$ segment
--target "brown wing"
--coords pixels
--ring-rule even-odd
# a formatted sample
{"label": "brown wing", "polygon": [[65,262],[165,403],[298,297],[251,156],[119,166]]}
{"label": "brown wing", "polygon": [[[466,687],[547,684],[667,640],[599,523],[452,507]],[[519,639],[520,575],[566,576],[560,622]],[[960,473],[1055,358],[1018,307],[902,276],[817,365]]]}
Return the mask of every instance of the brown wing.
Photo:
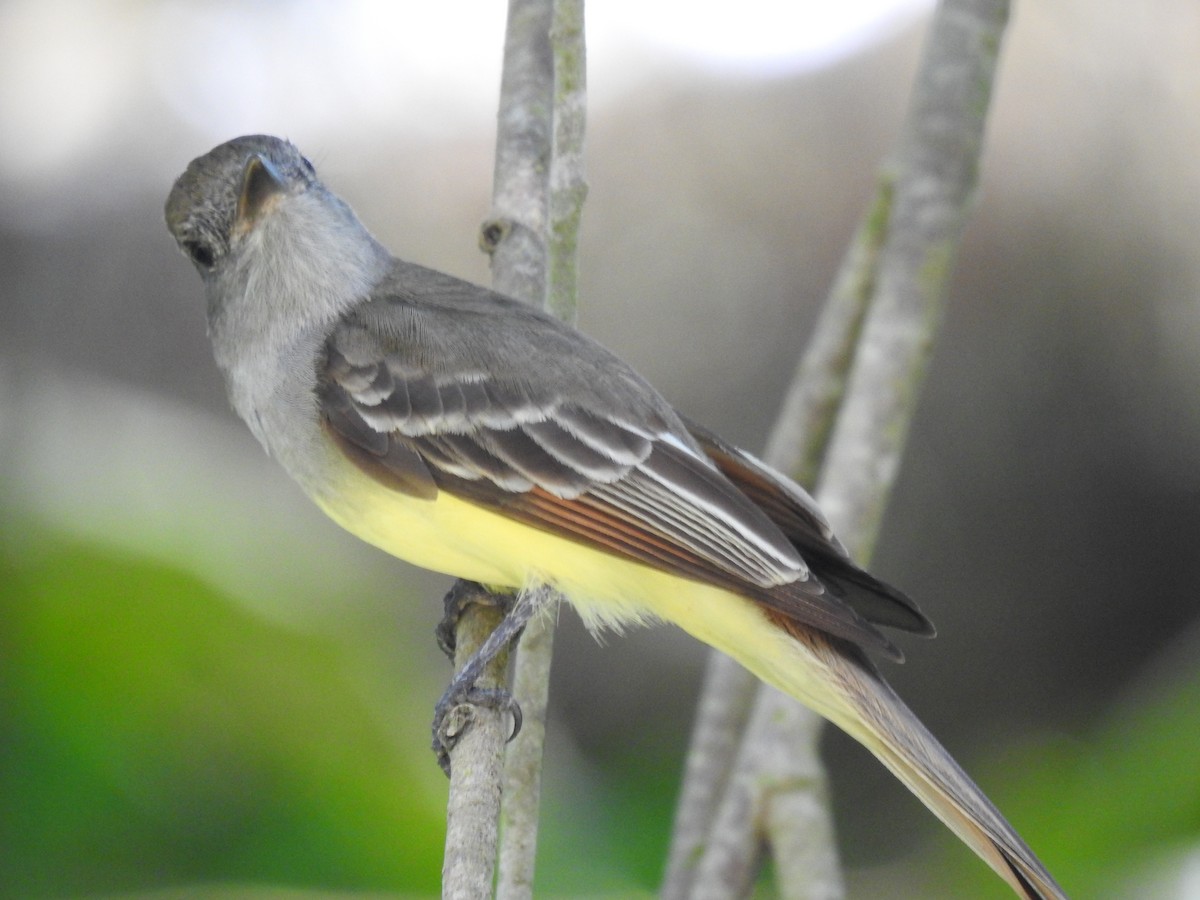
{"label": "brown wing", "polygon": [[[756,601],[778,615],[898,657],[898,650],[873,626],[840,599],[826,592],[790,541],[761,509],[707,459],[682,427],[674,428],[653,410],[630,409],[627,380],[621,409],[602,409],[594,398],[604,396],[603,385],[584,399],[561,396],[547,383],[493,376],[479,358],[422,363],[397,340],[364,331],[362,323],[348,322],[330,338],[318,393],[327,428],[351,458],[381,482],[415,496],[429,499],[442,489],[539,528],[690,578],[719,585]],[[526,371],[539,372],[537,359],[529,359]]]}
{"label": "brown wing", "polygon": [[935,635],[934,625],[907,595],[873,576],[855,564],[811,496],[795,483],[745,451],[727,442],[701,426],[685,421],[690,432],[705,453],[735,486],[771,518],[803,556],[816,576],[832,593],[845,601],[870,622],[928,636]]}

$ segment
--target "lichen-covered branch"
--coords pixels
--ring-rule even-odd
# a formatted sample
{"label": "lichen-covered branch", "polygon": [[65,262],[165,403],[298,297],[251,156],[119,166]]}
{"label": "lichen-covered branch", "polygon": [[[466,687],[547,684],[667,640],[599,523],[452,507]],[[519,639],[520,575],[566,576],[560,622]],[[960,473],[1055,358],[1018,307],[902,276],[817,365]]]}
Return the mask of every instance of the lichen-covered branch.
{"label": "lichen-covered branch", "polygon": [[[832,298],[870,288],[870,310],[854,349],[853,367],[836,428],[829,442],[818,499],[844,542],[861,562],[869,558],[895,474],[941,316],[948,280],[974,189],[985,124],[1008,7],[1006,0],[943,0],[934,15],[898,150],[883,174],[879,196],[845,262]],[[838,896],[841,887],[826,877],[836,851],[812,858],[814,843],[830,833],[822,779],[797,778],[797,766],[814,753],[818,728],[805,729],[786,711],[792,703],[764,689],[754,719],[766,725],[749,731],[732,774],[715,776],[728,786],[712,819],[719,830],[693,851],[693,873],[723,872],[730,892],[713,896],[740,897],[753,877],[756,839],[738,841],[724,829],[762,830],[773,848],[781,894],[790,898]],[[800,365],[798,378],[817,377],[814,387],[794,386],[772,441],[769,460],[800,474],[820,456],[822,437],[838,395],[839,362],[857,326],[853,304],[840,313],[827,312],[822,321],[841,319],[830,344]],[[734,860],[727,847],[752,848]],[[805,746],[797,743],[797,731],[811,731]]]}
{"label": "lichen-covered branch", "polygon": [[[552,57],[551,148],[549,163],[546,238],[547,284],[544,303],[559,318],[575,323],[577,302],[577,248],[579,227],[587,191],[584,163],[584,142],[586,118],[586,61],[583,0],[554,0],[549,39]],[[548,611],[531,622],[520,640],[512,690],[525,715],[525,729],[507,749],[505,771],[505,791],[502,801],[497,897],[503,900],[524,900],[532,896],[539,818],[541,776],[545,736],[545,722],[553,648],[555,598],[547,601]]]}
{"label": "lichen-covered branch", "polygon": [[[451,711],[442,727],[456,742],[450,752],[451,774],[447,816],[447,832],[442,875],[442,897],[446,900],[473,900],[490,896],[495,865],[503,749],[510,725],[498,710],[461,704]],[[482,645],[501,620],[503,612],[497,607],[474,603],[466,608],[458,621],[456,632],[455,669],[460,669]],[[504,652],[488,666],[478,684],[482,688],[495,688],[504,685],[508,654]]]}
{"label": "lichen-covered branch", "polygon": [[582,213],[588,190],[584,154],[587,103],[586,50],[583,0],[554,0],[554,20],[550,36],[554,62],[553,93],[553,143],[549,178],[548,277],[547,308],[559,318],[574,324],[577,317],[577,246]]}
{"label": "lichen-covered branch", "polygon": [[547,287],[546,230],[548,211],[548,173],[551,161],[553,82],[553,59],[549,39],[553,18],[553,0],[509,0],[497,130],[492,213],[481,229],[481,245],[492,257],[493,285],[498,292],[543,306]]}
{"label": "lichen-covered branch", "polygon": [[[496,290],[547,307],[572,323],[575,317],[577,236],[586,190],[583,165],[586,83],[582,0],[510,0],[498,121],[493,212],[481,229],[481,246],[492,255],[493,281]],[[520,736],[510,744],[500,771],[503,744],[471,742],[473,757],[461,762],[465,749],[452,754],[451,831],[460,816],[480,817],[479,833],[490,835],[490,846],[474,839],[474,832],[463,826],[482,858],[470,861],[477,878],[467,896],[490,896],[493,861],[498,859],[497,896],[509,900],[531,897],[537,841],[541,773],[553,638],[551,609],[531,620],[519,643],[512,690],[525,718]],[[486,769],[496,779],[489,785],[459,769]],[[551,608],[557,603],[547,588],[535,588],[545,595],[537,605]],[[447,863],[463,852],[447,840]],[[496,841],[496,822],[500,824],[499,850]]]}
{"label": "lichen-covered branch", "polygon": [[887,175],[895,184],[886,238],[875,277],[875,297],[861,340],[845,406],[828,453],[821,489],[822,506],[847,546],[862,560],[870,556],[898,465],[942,315],[949,277],[972,201],[1001,42],[1009,11],[1009,0],[943,0],[932,21],[897,154]]}
{"label": "lichen-covered branch", "polygon": [[[717,808],[728,787],[759,682],[738,664],[714,650],[709,659],[686,762],[662,892],[663,900],[682,900],[691,896],[699,865],[707,851],[706,865],[722,874],[721,883],[748,883],[757,868],[757,852],[736,859],[737,838],[724,836],[725,829],[749,834],[757,803],[740,804],[746,818],[731,817],[727,809],[718,823]],[[890,191],[882,189],[856,233],[784,401],[783,407],[768,439],[765,461],[805,484],[812,484],[840,408],[862,322],[872,294],[875,266],[886,229]],[[810,773],[819,764],[814,747],[805,737],[813,729],[802,714],[796,721],[790,715],[781,721],[795,722],[798,732],[790,745],[796,766]],[[819,851],[812,847],[803,857],[809,859]],[[724,848],[720,851],[709,849],[710,843]],[[757,848],[757,841],[743,846]]]}
{"label": "lichen-covered branch", "polygon": [[[548,37],[552,21],[552,0],[509,0],[498,122],[492,213],[481,229],[480,244],[492,257],[493,285],[498,291],[541,305],[546,297],[546,227],[548,211],[547,171],[551,155],[552,61]],[[506,729],[499,712],[472,707],[474,721],[450,754],[451,780],[447,814],[447,839],[443,870],[443,897],[461,900],[491,897],[496,863]],[[493,618],[481,635],[476,622],[489,611],[476,606],[465,611],[455,635],[460,652],[473,653],[499,621]],[[506,654],[492,664],[485,676],[497,684],[505,683]]]}

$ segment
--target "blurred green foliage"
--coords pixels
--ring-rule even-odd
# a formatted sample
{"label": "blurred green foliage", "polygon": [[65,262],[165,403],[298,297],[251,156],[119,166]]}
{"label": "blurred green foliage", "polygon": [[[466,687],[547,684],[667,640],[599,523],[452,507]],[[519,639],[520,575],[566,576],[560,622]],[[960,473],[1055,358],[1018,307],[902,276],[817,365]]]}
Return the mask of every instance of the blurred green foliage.
{"label": "blurred green foliage", "polygon": [[0,583],[0,614],[4,623],[0,676],[3,740],[0,794],[0,886],[9,897],[35,897],[150,888],[188,882],[248,881],[437,893],[443,835],[444,795],[430,789],[428,748],[395,746],[352,677],[345,649],[267,624],[245,613],[195,579],[158,563],[124,556],[46,531],[35,531],[6,546]]}
{"label": "blurred green foliage", "polygon": [[[1193,658],[1187,668],[1142,686],[1133,699],[1118,704],[1107,720],[1083,738],[1046,740],[1000,748],[977,769],[987,784],[999,785],[992,797],[1072,897],[1151,897],[1150,889],[1130,887],[1142,875],[1168,863],[1173,850],[1195,852],[1200,845],[1200,669]],[[945,875],[949,895],[1004,899],[1012,895],[982,867],[975,865],[943,836],[944,858],[934,867]],[[1185,896],[1170,891],[1161,896]]]}
{"label": "blurred green foliage", "polygon": [[[358,657],[364,649],[263,621],[193,576],[164,563],[71,537],[30,520],[10,521],[0,534],[0,764],[0,897],[28,898],[154,892],[153,896],[279,896],[283,887],[306,888],[327,897],[341,891],[371,891],[393,896],[437,896],[444,835],[445,781],[427,747],[431,698],[406,696],[406,684],[389,684]],[[680,747],[630,758],[617,777],[563,778],[563,789],[546,798],[538,894],[631,896],[656,883],[665,850]]]}
{"label": "blurred green foliage", "polygon": [[[354,646],[267,622],[174,567],[25,522],[5,528],[0,580],[0,896],[27,898],[156,891],[162,896],[280,896],[283,888],[428,896],[437,895],[442,851],[445,787],[422,738],[428,698],[405,698],[405,686],[365,675]],[[1170,847],[1194,845],[1200,835],[1200,771],[1194,751],[1200,679],[1194,672],[1119,709],[1093,737],[998,748],[991,762],[973,766],[995,790],[995,799],[1074,895],[1099,897]],[[549,766],[540,852],[538,896],[648,896],[659,876],[667,842],[681,747],[665,747],[648,734],[631,737],[625,752],[596,771]],[[1007,897],[1001,883],[945,835],[929,863],[942,897]]]}

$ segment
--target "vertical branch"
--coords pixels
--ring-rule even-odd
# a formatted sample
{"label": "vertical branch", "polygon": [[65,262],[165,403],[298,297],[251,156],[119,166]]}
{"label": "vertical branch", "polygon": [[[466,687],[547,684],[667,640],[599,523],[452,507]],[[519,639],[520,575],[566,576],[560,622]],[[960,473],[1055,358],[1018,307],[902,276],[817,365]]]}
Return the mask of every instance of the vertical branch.
{"label": "vertical branch", "polygon": [[554,0],[554,21],[551,34],[551,43],[554,61],[553,110],[553,143],[549,182],[549,204],[550,210],[548,260],[549,268],[547,308],[561,320],[574,324],[577,317],[577,249],[580,223],[588,189],[585,175],[584,152],[587,101],[586,82],[586,50],[583,0]]}
{"label": "vertical branch", "polygon": [[[541,305],[544,301],[546,289],[545,234],[547,211],[546,173],[550,157],[552,66],[548,39],[552,13],[551,0],[509,0],[499,109],[492,213],[481,229],[480,246],[492,256],[493,284],[498,291]],[[447,814],[447,839],[443,870],[443,898],[470,900],[491,896],[496,860],[506,726],[500,712],[476,707],[461,707],[452,714],[469,716],[469,721],[449,724],[464,728],[462,738],[451,753],[451,778]],[[474,605],[465,610],[456,629],[456,669],[469,659],[500,621],[486,606]],[[485,671],[486,686],[503,685],[508,656],[504,653]]]}
{"label": "vertical branch", "polygon": [[[575,256],[579,221],[586,192],[582,153],[586,105],[583,0],[510,0],[498,122],[493,212],[481,229],[481,246],[491,254],[495,289],[535,304],[549,305],[556,314],[573,322],[575,303]],[[461,811],[496,821],[500,803],[503,828],[499,856],[498,897],[515,898],[531,897],[536,845],[541,766],[552,647],[552,617],[542,614],[529,624],[519,646],[512,691],[524,714],[524,728],[505,759],[503,797],[498,766],[502,745],[489,745],[479,763],[497,778],[492,789],[474,779],[475,796],[462,800]],[[491,892],[491,869],[485,881],[475,884],[479,897]],[[496,859],[494,834],[487,852],[489,861]],[[451,761],[454,777],[462,769],[457,754]],[[454,816],[455,780],[452,776],[450,815]],[[447,860],[460,851],[447,842]],[[483,803],[494,798],[496,807]]]}
{"label": "vertical branch", "polygon": [[[709,840],[687,895],[690,900],[717,900],[748,896],[757,872],[764,834],[774,837],[775,815],[780,812],[788,814],[786,825],[801,832],[804,839],[788,849],[795,855],[786,859],[777,853],[775,861],[781,895],[792,900],[827,900],[843,896],[844,889],[823,766],[817,750],[822,721],[817,715],[774,689],[762,685],[757,692],[744,738],[740,743],[729,780],[717,806]],[[765,734],[781,739],[763,740],[756,737]],[[803,873],[799,881],[789,877],[792,872]]]}
{"label": "vertical branch", "polygon": [[741,736],[745,731],[757,685],[755,677],[729,657],[713,649],[709,654],[684,769],[684,776],[676,809],[664,876],[660,894],[662,900],[688,900],[692,895],[698,867],[710,843],[719,832],[715,823],[716,809],[727,790]]}
{"label": "vertical branch", "polygon": [[547,177],[551,157],[553,62],[549,41],[553,13],[552,0],[510,0],[508,14],[498,118],[492,213],[481,229],[481,247],[492,256],[493,287],[499,292],[541,306],[546,295],[546,225],[548,212]]}
{"label": "vertical branch", "polygon": [[519,642],[513,681],[513,695],[523,712],[524,722],[520,735],[510,744],[504,761],[498,877],[496,895],[501,900],[520,900],[532,897],[538,833],[541,778],[545,739],[546,715],[553,644],[553,611],[558,606],[556,596],[551,608],[531,621]]}
{"label": "vertical branch", "polygon": [[[878,259],[874,297],[861,339],[847,394],[829,449],[817,498],[849,551],[863,562],[871,557],[943,314],[949,279],[976,186],[986,123],[1009,7],[1008,0],[942,0],[932,21],[893,170],[894,192],[886,238]],[[788,816],[774,815],[769,808],[782,803],[794,807],[804,799],[793,789],[769,798],[768,834],[775,859],[785,865],[805,846],[810,836]],[[803,887],[810,873],[779,868],[782,893],[788,897],[810,896]],[[760,739],[773,740],[768,728]]]}
{"label": "vertical branch", "polygon": [[[451,775],[447,814],[447,831],[442,874],[442,897],[446,900],[476,900],[490,895],[495,863],[501,785],[502,753],[508,727],[499,710],[463,704],[452,709],[441,727],[447,736],[458,739],[450,753]],[[475,603],[466,608],[456,624],[455,668],[457,672],[470,659],[500,622],[502,614],[498,607]],[[500,654],[485,670],[478,683],[484,689],[503,686],[508,657],[508,652]]]}
{"label": "vertical branch", "polygon": [[[1008,9],[1008,0],[943,0],[934,16],[897,155],[884,174],[880,194],[844,264],[831,304],[842,294],[870,296],[870,311],[853,355],[854,367],[829,449],[818,499],[843,541],[861,561],[869,558],[894,478],[942,312],[948,280],[975,185],[985,123]],[[717,872],[724,877],[722,898],[742,895],[753,877],[757,840],[750,836],[761,826],[771,843],[783,896],[798,898],[840,896],[840,883],[826,879],[836,852],[831,844],[822,858],[812,858],[813,842],[825,835],[832,840],[822,778],[806,779],[807,759],[815,759],[819,722],[813,713],[789,714],[794,705],[776,692],[761,690],[753,720],[764,725],[748,731],[732,775],[719,775],[727,786],[692,886],[710,885]],[[819,338],[798,370],[798,379],[823,375],[814,389],[795,383],[771,442],[770,460],[794,471],[816,461],[822,441],[820,433],[836,406],[842,340],[857,332],[856,315],[827,312],[821,321],[840,319],[843,325],[829,352],[818,354]]]}
{"label": "vertical branch", "polygon": [[[722,654],[712,651],[689,748],[662,892],[664,900],[692,898],[700,888],[713,897],[739,897],[748,887],[758,867],[757,818],[764,795],[752,776],[763,757],[759,750],[742,746],[744,734],[758,733],[758,727],[747,727],[748,718],[760,722],[775,718],[779,732],[787,731],[786,756],[798,778],[810,783],[821,802],[806,806],[807,814],[815,817],[809,830],[814,840],[798,858],[810,862],[824,855],[819,871],[836,871],[836,853],[824,795],[824,776],[813,734],[820,732],[808,711],[795,704],[783,710],[765,700],[775,692],[756,693],[759,683],[749,672]],[[811,484],[826,450],[845,391],[863,321],[871,299],[878,256],[886,234],[891,195],[889,183],[885,182],[856,232],[786,396],[767,443],[766,462],[806,484]],[[735,770],[747,774],[738,786],[731,783]],[[736,793],[739,802],[722,801]]]}
{"label": "vertical branch", "polygon": [[[553,63],[551,115],[552,129],[548,184],[547,263],[546,307],[558,317],[573,323],[576,317],[576,256],[579,226],[587,191],[583,154],[586,116],[586,61],[583,0],[554,0],[550,41]],[[497,896],[505,900],[523,900],[532,896],[538,828],[541,776],[553,641],[553,618],[545,613],[529,623],[519,645],[512,692],[524,711],[525,725],[520,736],[510,745],[506,758]]]}
{"label": "vertical branch", "polygon": [[[891,191],[885,183],[853,238],[804,355],[798,365],[780,413],[768,439],[765,461],[805,484],[812,484],[837,416],[874,283],[875,266],[886,231]],[[715,650],[710,655],[689,748],[662,891],[663,900],[690,898],[701,859],[710,840],[734,847],[724,836],[726,830],[747,833],[756,804],[743,804],[745,819],[726,815],[717,825],[717,806],[726,792],[758,683],[750,672]],[[719,884],[727,878],[746,884],[758,866],[755,853],[737,863],[711,864],[722,872]],[[812,772],[811,741],[797,740],[793,744],[796,766]]]}
{"label": "vertical branch", "polygon": [[849,387],[850,402],[844,408],[829,451],[821,494],[822,506],[847,547],[862,559],[870,556],[896,472],[942,315],[947,287],[975,190],[986,122],[1009,5],[1008,0],[942,0],[932,22],[894,164],[895,193],[887,236],[879,261],[874,299]]}
{"label": "vertical branch", "polygon": [[875,198],[851,241],[808,346],[796,370],[776,422],[768,438],[764,459],[771,465],[789,474],[804,486],[814,486],[846,391],[846,386],[865,316],[873,295],[879,255],[888,229],[892,198],[892,183],[883,177]]}

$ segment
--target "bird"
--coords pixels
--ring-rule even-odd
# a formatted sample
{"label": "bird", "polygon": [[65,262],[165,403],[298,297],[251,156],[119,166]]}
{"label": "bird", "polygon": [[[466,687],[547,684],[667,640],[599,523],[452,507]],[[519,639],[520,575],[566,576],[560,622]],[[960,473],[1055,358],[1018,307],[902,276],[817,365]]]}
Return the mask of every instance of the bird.
{"label": "bird", "polygon": [[1021,897],[1051,900],[1066,896],[1034,852],[884,680],[871,655],[903,659],[885,628],[932,636],[934,626],[909,597],[855,565],[813,499],[793,480],[680,414],[627,363],[578,330],[530,304],[392,255],[318,176],[314,166],[290,141],[267,135],[248,135],[225,142],[191,162],[173,185],[165,205],[166,226],[203,280],[212,348],[233,408],[266,450],[329,517],[356,536],[411,564],[483,584],[518,590],[552,586],[594,630],[653,621],[671,622],[826,718],[864,745]]}

